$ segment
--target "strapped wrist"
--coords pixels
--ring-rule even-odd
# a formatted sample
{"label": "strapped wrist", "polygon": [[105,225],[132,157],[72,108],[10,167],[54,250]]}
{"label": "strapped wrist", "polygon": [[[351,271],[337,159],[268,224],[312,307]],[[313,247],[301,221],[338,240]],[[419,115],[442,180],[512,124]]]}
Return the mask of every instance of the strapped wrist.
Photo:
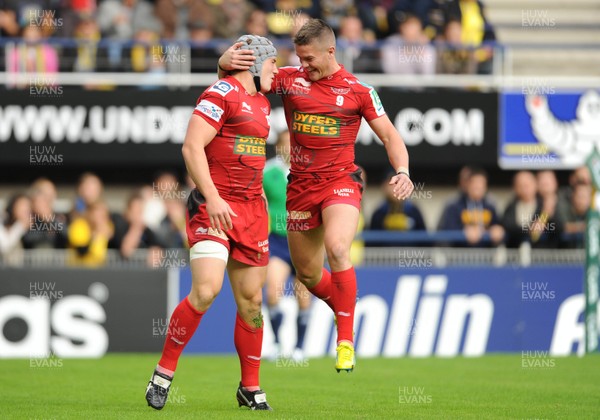
{"label": "strapped wrist", "polygon": [[401,166],[396,169],[396,174],[398,175],[402,173],[406,174],[410,179],[410,173],[408,168],[403,166]]}

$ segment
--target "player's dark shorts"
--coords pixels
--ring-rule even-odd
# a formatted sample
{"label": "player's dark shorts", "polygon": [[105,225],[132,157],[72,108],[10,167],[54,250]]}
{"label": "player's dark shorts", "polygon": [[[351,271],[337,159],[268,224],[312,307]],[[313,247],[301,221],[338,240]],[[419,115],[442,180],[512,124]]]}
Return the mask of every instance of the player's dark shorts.
{"label": "player's dark shorts", "polygon": [[266,203],[262,197],[246,202],[227,201],[237,217],[231,216],[233,228],[220,234],[210,226],[210,220],[206,210],[206,201],[199,191],[194,189],[188,199],[186,217],[186,229],[190,248],[200,241],[209,240],[223,244],[227,249],[231,258],[242,263],[253,266],[264,266],[268,264],[269,251],[268,228],[268,217]]}
{"label": "player's dark shorts", "polygon": [[287,199],[286,203],[287,215],[287,231],[302,231],[316,228],[322,224],[322,210],[334,204],[350,204],[360,210],[363,187],[361,176],[362,171],[358,169],[350,173],[346,172],[337,177],[321,179],[294,177],[291,173],[288,177]]}
{"label": "player's dark shorts", "polygon": [[269,242],[270,258],[278,258],[286,263],[294,270],[290,255],[289,248],[286,236],[279,235],[274,233],[269,233]]}

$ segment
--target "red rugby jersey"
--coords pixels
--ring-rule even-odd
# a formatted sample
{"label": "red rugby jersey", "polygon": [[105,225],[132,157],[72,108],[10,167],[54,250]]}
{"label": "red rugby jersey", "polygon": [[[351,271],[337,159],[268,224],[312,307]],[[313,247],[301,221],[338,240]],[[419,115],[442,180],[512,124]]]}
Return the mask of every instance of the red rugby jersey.
{"label": "red rugby jersey", "polygon": [[201,117],[217,130],[217,135],[205,149],[212,179],[222,198],[226,200],[239,201],[253,200],[262,194],[263,171],[266,157],[265,149],[270,127],[269,120],[271,109],[268,99],[260,92],[251,96],[234,77],[226,77],[218,81],[208,88],[198,99],[194,114]]}
{"label": "red rugby jersey", "polygon": [[362,117],[370,121],[382,116],[385,112],[375,88],[361,82],[343,67],[331,76],[312,82],[302,67],[282,67],[275,78],[270,92],[280,94],[283,101],[287,123],[291,133],[291,149],[290,153],[291,173],[300,178],[312,177],[321,178],[334,176],[341,171],[356,169],[354,162],[355,156],[354,147]]}

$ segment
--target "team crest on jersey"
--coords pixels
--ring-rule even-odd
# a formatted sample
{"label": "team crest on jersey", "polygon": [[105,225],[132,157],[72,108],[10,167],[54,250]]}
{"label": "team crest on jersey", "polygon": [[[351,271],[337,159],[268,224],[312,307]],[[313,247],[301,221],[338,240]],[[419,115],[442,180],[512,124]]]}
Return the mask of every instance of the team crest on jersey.
{"label": "team crest on jersey", "polygon": [[234,86],[233,86],[229,83],[225,81],[218,81],[210,87],[208,91],[211,92],[215,92],[221,95],[222,96],[224,96],[232,90],[234,89]]}
{"label": "team crest on jersey", "polygon": [[219,122],[224,112],[221,108],[208,100],[204,99],[197,105],[195,109],[205,115],[217,122]]}
{"label": "team crest on jersey", "polygon": [[332,92],[337,95],[344,95],[350,92],[350,88],[337,88],[331,87]]}
{"label": "team crest on jersey", "polygon": [[302,93],[309,93],[309,92],[311,88],[311,82],[304,79],[305,78],[298,77],[294,79],[294,81],[291,87],[299,89]]}
{"label": "team crest on jersey", "polygon": [[246,102],[242,102],[242,112],[252,113],[252,109],[250,105],[249,106]]}
{"label": "team crest on jersey", "polygon": [[262,112],[268,115],[269,113],[269,108],[267,107],[261,107],[260,110],[261,108]]}

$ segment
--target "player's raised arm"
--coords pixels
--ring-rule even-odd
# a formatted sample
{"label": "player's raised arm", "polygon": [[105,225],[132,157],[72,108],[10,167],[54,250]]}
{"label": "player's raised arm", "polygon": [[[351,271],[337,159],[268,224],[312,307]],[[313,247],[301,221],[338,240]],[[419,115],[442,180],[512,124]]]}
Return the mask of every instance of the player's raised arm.
{"label": "player's raised arm", "polygon": [[218,77],[221,78],[225,77],[229,71],[236,70],[249,70],[256,60],[252,50],[246,49],[240,49],[244,44],[241,42],[237,42],[227,49],[219,59],[218,62]]}
{"label": "player's raised arm", "polygon": [[214,184],[210,174],[209,167],[205,151],[205,147],[211,142],[217,133],[214,127],[213,127],[202,118],[196,115],[192,115],[188,127],[182,151],[187,170],[198,189],[206,200],[207,207],[206,207],[210,220],[211,226],[220,232],[224,229],[230,229],[233,227],[231,216],[237,216],[226,201],[221,198]]}
{"label": "player's raised arm", "polygon": [[394,191],[394,195],[399,199],[404,199],[409,198],[414,188],[409,173],[409,158],[406,146],[400,135],[386,114],[371,121],[368,123],[375,133],[383,143],[389,159],[397,174],[390,180],[390,184],[395,184]]}

